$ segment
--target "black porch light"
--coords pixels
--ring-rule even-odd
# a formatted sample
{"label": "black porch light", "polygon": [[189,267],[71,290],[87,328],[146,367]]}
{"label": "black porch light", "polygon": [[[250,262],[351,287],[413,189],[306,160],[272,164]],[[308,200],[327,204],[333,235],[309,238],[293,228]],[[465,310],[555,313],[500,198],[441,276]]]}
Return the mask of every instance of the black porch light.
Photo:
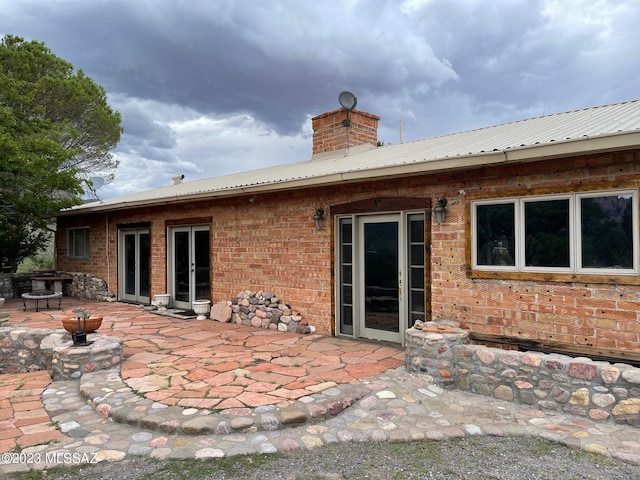
{"label": "black porch light", "polygon": [[442,225],[444,223],[446,207],[448,202],[445,196],[437,200],[437,204],[433,209],[438,225]]}
{"label": "black porch light", "polygon": [[315,224],[317,230],[318,230],[322,229],[323,223],[323,219],[325,212],[324,208],[320,207],[315,209],[315,212],[312,218]]}

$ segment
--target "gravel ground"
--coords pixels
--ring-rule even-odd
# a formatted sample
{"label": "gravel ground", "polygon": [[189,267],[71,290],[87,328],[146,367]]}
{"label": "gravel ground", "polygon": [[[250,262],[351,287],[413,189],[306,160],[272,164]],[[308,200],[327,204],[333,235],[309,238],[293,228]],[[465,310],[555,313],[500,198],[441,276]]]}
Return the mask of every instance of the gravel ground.
{"label": "gravel ground", "polygon": [[103,480],[180,480],[216,479],[225,480],[333,480],[351,479],[402,480],[408,479],[521,480],[557,479],[566,480],[607,480],[640,479],[640,465],[630,465],[605,457],[590,454],[540,439],[525,437],[475,437],[442,442],[381,443],[340,443],[314,450],[282,455],[251,455],[201,461],[155,461],[145,458],[137,458],[85,467],[16,474],[8,478],[23,480],[45,479],[50,480],[68,480],[84,478],[99,478]]}

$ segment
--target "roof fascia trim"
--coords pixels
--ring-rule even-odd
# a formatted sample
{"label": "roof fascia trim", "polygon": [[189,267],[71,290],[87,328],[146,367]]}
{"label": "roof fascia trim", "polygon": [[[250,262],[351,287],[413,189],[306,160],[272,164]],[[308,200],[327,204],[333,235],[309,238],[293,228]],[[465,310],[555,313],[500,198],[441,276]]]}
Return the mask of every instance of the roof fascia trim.
{"label": "roof fascia trim", "polygon": [[607,151],[616,151],[640,147],[640,131],[632,131],[594,137],[584,137],[540,144],[481,153],[433,159],[369,169],[362,169],[307,178],[278,181],[264,184],[201,192],[189,195],[168,197],[115,204],[100,205],[92,204],[86,208],[76,209],[59,212],[57,217],[76,215],[179,203],[208,199],[221,198],[277,191],[296,188],[312,187],[386,177],[425,173],[425,174],[454,169],[471,168],[486,165],[532,161],[558,157],[574,156]]}

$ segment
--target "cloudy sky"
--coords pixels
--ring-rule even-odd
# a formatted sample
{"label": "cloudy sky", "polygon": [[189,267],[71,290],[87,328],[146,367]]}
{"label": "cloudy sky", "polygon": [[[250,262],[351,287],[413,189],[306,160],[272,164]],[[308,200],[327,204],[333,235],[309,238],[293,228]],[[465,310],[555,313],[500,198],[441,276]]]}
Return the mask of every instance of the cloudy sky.
{"label": "cloudy sky", "polygon": [[640,0],[127,0],[0,0],[0,35],[11,34],[44,42],[55,54],[82,70],[108,91],[110,105],[122,114],[124,134],[113,155],[121,162],[113,182],[97,190],[102,199],[170,184],[172,176],[184,174],[186,181],[309,159],[311,154],[310,117],[339,108],[338,93],[348,89],[358,97],[358,109],[380,115],[379,141],[397,143],[402,120],[404,141],[476,128],[535,116],[640,98]]}

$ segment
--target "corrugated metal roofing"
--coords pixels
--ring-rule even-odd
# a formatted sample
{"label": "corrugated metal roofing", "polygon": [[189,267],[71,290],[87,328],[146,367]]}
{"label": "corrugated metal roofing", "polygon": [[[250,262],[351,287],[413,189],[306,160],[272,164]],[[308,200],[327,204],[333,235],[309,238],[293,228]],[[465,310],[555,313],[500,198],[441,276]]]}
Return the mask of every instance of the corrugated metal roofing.
{"label": "corrugated metal roofing", "polygon": [[[330,184],[384,176],[436,171],[508,161],[549,157],[555,155],[628,148],[640,145],[640,100],[626,102],[543,116],[484,128],[365,150],[355,148],[349,153],[333,157],[318,159],[172,185],[75,207],[73,211],[95,211],[116,209],[207,197],[236,195],[248,193],[314,185]],[[511,152],[518,153],[510,160]]]}

